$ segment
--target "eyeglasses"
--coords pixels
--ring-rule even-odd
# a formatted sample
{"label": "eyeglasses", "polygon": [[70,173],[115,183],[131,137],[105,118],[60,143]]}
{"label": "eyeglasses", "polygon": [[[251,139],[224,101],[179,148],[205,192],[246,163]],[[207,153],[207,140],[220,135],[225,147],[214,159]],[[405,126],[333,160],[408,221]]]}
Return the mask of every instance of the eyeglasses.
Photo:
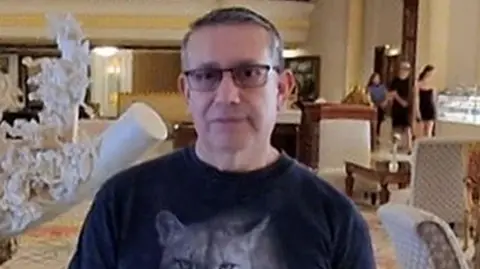
{"label": "eyeglasses", "polygon": [[259,64],[252,64],[250,65],[244,65],[228,68],[202,68],[185,71],[184,74],[186,77],[190,88],[194,91],[204,91],[202,92],[214,91],[218,87],[222,80],[225,72],[230,72],[234,83],[238,87],[242,89],[247,89],[261,87],[265,85],[267,81],[269,71],[272,70],[279,72],[279,68],[274,66]]}

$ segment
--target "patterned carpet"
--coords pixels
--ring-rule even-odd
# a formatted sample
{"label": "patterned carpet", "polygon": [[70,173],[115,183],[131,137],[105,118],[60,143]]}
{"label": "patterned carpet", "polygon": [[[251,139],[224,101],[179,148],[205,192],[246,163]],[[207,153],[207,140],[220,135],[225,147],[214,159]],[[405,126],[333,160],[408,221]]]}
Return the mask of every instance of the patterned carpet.
{"label": "patterned carpet", "polygon": [[381,226],[381,224],[376,214],[376,210],[373,206],[367,205],[359,205],[361,211],[370,228],[373,244],[376,261],[377,265],[377,269],[397,269],[394,250],[391,244],[389,239]]}
{"label": "patterned carpet", "polygon": [[79,231],[85,215],[91,202],[85,202],[72,209],[71,211],[49,223],[28,232],[19,239],[19,244],[18,251],[12,260],[0,267],[2,269],[64,269],[75,246],[77,237]]}
{"label": "patterned carpet", "polygon": [[[78,206],[71,211],[52,222],[29,232],[20,238],[19,249],[13,260],[6,263],[1,269],[64,269],[75,246],[76,238],[85,214],[89,206],[88,202]],[[376,215],[374,207],[362,203],[358,203],[363,215],[369,224],[373,240],[378,269],[396,269],[393,251],[386,235],[383,231]]]}

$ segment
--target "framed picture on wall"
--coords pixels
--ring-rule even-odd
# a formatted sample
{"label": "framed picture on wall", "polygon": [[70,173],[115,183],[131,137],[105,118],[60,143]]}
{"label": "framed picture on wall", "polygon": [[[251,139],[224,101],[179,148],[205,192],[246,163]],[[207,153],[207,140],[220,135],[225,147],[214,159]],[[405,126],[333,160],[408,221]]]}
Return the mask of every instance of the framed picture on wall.
{"label": "framed picture on wall", "polygon": [[319,76],[320,72],[321,64],[320,56],[301,56],[297,57],[287,58],[285,60],[286,68],[290,69],[293,73],[295,77],[296,83],[296,89],[294,94],[296,94],[296,99],[300,101],[312,102],[320,97],[320,80]]}
{"label": "framed picture on wall", "polygon": [[0,53],[0,72],[7,74],[14,83],[18,81],[18,55],[14,54],[4,54]]}
{"label": "framed picture on wall", "polygon": [[5,74],[9,74],[10,68],[10,56],[7,54],[0,54],[0,72],[1,72]]}

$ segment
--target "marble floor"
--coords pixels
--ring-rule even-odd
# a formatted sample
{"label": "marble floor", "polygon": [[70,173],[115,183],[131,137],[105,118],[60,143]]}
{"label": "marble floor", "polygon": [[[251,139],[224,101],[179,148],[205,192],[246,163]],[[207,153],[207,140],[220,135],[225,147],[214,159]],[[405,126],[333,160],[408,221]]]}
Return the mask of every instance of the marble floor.
{"label": "marble floor", "polygon": [[[86,202],[79,205],[64,215],[58,218],[54,221],[29,232],[20,238],[18,251],[12,260],[0,267],[2,269],[64,269],[75,246],[76,240],[82,221],[90,203]],[[364,217],[370,226],[378,268],[379,269],[396,269],[393,250],[385,233],[384,232],[376,215],[376,208],[361,201],[357,203]]]}
{"label": "marble floor", "polygon": [[369,205],[364,204],[360,204],[359,207],[370,228],[377,267],[377,269],[397,269],[394,250],[390,242],[390,241],[382,227],[380,222],[376,214],[376,208]]}

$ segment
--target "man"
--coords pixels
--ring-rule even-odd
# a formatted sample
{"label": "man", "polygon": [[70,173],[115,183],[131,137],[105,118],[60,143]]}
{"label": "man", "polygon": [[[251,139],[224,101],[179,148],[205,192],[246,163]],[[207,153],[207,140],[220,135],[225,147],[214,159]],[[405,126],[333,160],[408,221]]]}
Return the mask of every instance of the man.
{"label": "man", "polygon": [[389,87],[390,93],[393,99],[391,110],[392,130],[394,132],[401,134],[405,142],[405,146],[406,150],[410,153],[412,149],[412,136],[411,123],[409,109],[410,106],[409,101],[409,96],[411,91],[411,87],[410,78],[411,68],[410,63],[404,61],[400,63],[398,74],[392,81]]}
{"label": "man", "polygon": [[366,269],[375,268],[370,237],[366,224],[350,201],[311,172],[271,146],[270,139],[278,111],[282,108],[294,80],[290,72],[283,69],[283,44],[278,32],[268,20],[246,8],[226,8],[212,11],[193,23],[182,44],[182,57],[183,71],[179,78],[179,88],[186,98],[198,136],[195,145],[124,171],[108,181],[96,196],[80,235],[77,248],[70,265],[70,269],[103,269],[122,268],[126,269],[215,268],[281,268]]}

